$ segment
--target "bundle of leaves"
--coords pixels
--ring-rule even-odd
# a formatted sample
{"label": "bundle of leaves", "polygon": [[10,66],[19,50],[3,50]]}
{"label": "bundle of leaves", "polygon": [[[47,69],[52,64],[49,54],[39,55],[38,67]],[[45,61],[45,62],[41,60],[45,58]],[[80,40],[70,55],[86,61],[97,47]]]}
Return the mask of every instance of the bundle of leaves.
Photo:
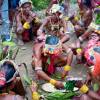
{"label": "bundle of leaves", "polygon": [[58,91],[56,92],[54,92],[47,95],[46,99],[49,100],[72,100],[73,97],[79,95],[78,93],[72,92],[70,92],[66,93],[68,92],[63,93]]}

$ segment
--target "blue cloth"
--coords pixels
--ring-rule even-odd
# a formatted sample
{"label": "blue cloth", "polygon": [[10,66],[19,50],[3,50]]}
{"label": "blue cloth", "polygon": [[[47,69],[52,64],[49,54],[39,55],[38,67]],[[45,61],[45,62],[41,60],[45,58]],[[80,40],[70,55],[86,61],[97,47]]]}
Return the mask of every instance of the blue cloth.
{"label": "blue cloth", "polygon": [[3,34],[9,34],[9,22],[8,9],[8,0],[4,0],[3,3],[1,10],[2,10],[2,15],[3,23],[0,27],[0,35]]}
{"label": "blue cloth", "polygon": [[94,51],[95,51],[99,53],[100,53],[100,46],[96,47],[95,46]]}
{"label": "blue cloth", "polygon": [[59,38],[55,36],[48,36],[46,39],[46,44],[52,45],[56,45],[59,41]]}

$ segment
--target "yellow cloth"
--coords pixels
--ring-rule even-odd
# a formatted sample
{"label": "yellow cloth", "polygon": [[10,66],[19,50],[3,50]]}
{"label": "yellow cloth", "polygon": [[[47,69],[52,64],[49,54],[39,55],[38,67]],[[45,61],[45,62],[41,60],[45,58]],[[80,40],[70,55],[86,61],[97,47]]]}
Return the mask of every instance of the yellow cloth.
{"label": "yellow cloth", "polygon": [[52,79],[50,79],[50,83],[53,85],[57,84],[56,83],[56,80]]}
{"label": "yellow cloth", "polygon": [[33,92],[32,95],[32,100],[39,100],[40,99],[40,95],[36,92]]}
{"label": "yellow cloth", "polygon": [[85,93],[87,93],[89,91],[89,87],[88,89],[87,85],[84,84],[80,89],[80,92]]}
{"label": "yellow cloth", "polygon": [[30,29],[30,24],[27,22],[25,22],[23,26],[24,29]]}
{"label": "yellow cloth", "polygon": [[65,66],[64,67],[64,71],[70,71],[71,70],[71,66],[67,65]]}

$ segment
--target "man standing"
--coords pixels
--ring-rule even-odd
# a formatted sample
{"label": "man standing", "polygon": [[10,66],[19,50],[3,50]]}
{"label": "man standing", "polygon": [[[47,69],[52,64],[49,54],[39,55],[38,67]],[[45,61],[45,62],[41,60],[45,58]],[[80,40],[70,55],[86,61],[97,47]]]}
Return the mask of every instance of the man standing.
{"label": "man standing", "polygon": [[12,27],[14,16],[15,16],[16,8],[18,7],[19,1],[20,0],[9,0],[8,2],[9,12],[9,16],[10,24]]}
{"label": "man standing", "polygon": [[0,0],[0,25],[1,25],[3,21],[2,20],[2,16],[1,9],[3,2],[3,0]]}

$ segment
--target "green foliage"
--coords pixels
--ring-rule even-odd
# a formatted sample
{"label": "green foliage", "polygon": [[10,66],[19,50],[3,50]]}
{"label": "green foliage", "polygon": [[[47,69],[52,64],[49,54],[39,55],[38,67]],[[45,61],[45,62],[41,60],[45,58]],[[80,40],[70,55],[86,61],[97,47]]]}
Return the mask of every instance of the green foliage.
{"label": "green foliage", "polygon": [[77,3],[77,0],[70,0],[70,3],[74,4]]}
{"label": "green foliage", "polygon": [[[35,8],[35,10],[39,10],[46,9],[48,6],[51,0],[32,0],[33,4],[33,5]],[[70,0],[70,3],[74,4],[78,1],[75,0]],[[61,3],[63,0],[60,0]]]}
{"label": "green foliage", "polygon": [[96,18],[95,23],[99,25],[100,23],[100,14],[99,12],[96,16]]}
{"label": "green foliage", "polygon": [[36,10],[41,10],[47,8],[47,7],[49,4],[50,0],[32,0],[33,4],[33,6],[34,6]]}
{"label": "green foliage", "polygon": [[64,93],[57,91],[58,92],[54,92],[47,95],[46,99],[49,100],[72,100],[72,96],[73,97],[77,95],[79,94],[74,92],[70,92],[66,93],[68,92]]}

